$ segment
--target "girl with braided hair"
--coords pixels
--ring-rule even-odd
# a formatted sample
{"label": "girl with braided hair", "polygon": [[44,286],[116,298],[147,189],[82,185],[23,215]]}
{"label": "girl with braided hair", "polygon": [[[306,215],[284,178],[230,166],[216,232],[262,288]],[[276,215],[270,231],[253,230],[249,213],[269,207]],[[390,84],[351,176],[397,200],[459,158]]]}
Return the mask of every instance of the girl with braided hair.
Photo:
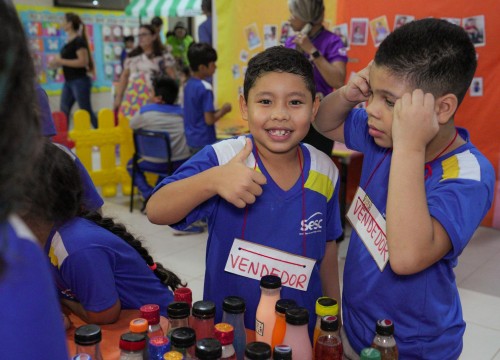
{"label": "girl with braided hair", "polygon": [[135,238],[124,226],[96,212],[90,212],[81,206],[82,188],[75,163],[64,153],[64,149],[54,144],[47,142],[44,146],[44,153],[35,170],[35,180],[38,184],[27,195],[23,218],[39,240],[49,258],[62,305],[68,308],[83,320],[89,323],[103,324],[112,323],[118,319],[121,309],[136,309],[145,304],[158,304],[162,315],[166,316],[166,307],[173,299],[173,290],[184,285],[178,276],[154,261],[139,239]]}

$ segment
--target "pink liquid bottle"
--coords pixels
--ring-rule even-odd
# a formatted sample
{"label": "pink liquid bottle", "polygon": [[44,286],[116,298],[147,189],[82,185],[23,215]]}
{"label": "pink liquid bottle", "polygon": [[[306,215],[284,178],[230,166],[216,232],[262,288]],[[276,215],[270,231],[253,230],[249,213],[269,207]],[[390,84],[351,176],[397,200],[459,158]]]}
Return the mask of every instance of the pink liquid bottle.
{"label": "pink liquid bottle", "polygon": [[196,335],[196,339],[214,338],[214,322],[216,307],[215,309],[215,304],[211,301],[198,301],[193,304],[192,313],[192,317],[191,326],[195,331]]}
{"label": "pink liquid bottle", "polygon": [[294,359],[307,360],[312,360],[312,348],[308,333],[309,313],[306,308],[297,307],[286,310],[286,331],[283,344],[289,345],[292,349]]}
{"label": "pink liquid bottle", "polygon": [[281,284],[281,278],[274,275],[267,275],[262,277],[260,282],[261,294],[260,300],[256,312],[255,334],[257,342],[264,342],[271,346],[274,326],[276,321],[275,307],[276,303],[280,298]]}
{"label": "pink liquid bottle", "polygon": [[165,336],[164,332],[160,324],[160,313],[159,306],[155,304],[148,304],[140,307],[141,317],[147,320],[149,325],[148,330],[148,337],[151,338],[158,336]]}
{"label": "pink liquid bottle", "polygon": [[342,360],[343,352],[342,342],[338,333],[338,318],[335,316],[325,316],[321,319],[320,332],[314,347],[314,360]]}

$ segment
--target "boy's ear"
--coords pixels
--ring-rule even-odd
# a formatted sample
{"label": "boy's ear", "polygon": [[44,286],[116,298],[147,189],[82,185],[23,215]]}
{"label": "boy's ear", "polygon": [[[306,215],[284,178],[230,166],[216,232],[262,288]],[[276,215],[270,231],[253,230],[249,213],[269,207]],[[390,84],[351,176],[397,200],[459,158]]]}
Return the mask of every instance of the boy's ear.
{"label": "boy's ear", "polygon": [[458,107],[458,100],[455,94],[446,94],[438,98],[435,102],[435,109],[439,124],[443,125],[447,123],[451,119],[452,119]]}
{"label": "boy's ear", "polygon": [[152,103],[159,104],[163,103],[163,100],[161,96],[152,96],[151,101]]}
{"label": "boy's ear", "polygon": [[313,102],[312,113],[312,121],[314,121],[316,116],[319,109],[320,103],[320,99],[319,95],[316,95]]}
{"label": "boy's ear", "polygon": [[243,95],[241,94],[239,97],[239,102],[240,110],[243,120],[247,121],[248,119],[248,108],[247,103]]}

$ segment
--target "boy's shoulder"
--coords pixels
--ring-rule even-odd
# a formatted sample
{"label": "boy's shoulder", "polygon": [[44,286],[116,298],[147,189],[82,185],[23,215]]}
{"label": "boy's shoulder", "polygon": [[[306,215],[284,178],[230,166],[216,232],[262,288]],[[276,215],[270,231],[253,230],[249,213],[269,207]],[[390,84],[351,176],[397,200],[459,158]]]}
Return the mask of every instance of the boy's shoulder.
{"label": "boy's shoulder", "polygon": [[199,88],[203,90],[209,91],[213,91],[213,87],[212,86],[208,81],[201,79],[196,78],[194,77],[190,77],[187,82],[186,85],[185,91],[189,91],[190,88]]}
{"label": "boy's shoulder", "polygon": [[[232,138],[221,141],[214,144],[212,146],[220,166],[227,163],[232,159],[244,148],[246,141],[247,136],[242,135],[237,137]],[[256,160],[252,152],[249,156],[246,161],[246,165],[250,167],[254,167]]]}
{"label": "boy's shoulder", "polygon": [[149,104],[145,105],[140,108],[140,114],[143,115],[149,112],[158,112],[168,114],[173,114],[182,116],[183,114],[183,109],[180,105],[162,104],[156,104],[152,103],[154,104]]}

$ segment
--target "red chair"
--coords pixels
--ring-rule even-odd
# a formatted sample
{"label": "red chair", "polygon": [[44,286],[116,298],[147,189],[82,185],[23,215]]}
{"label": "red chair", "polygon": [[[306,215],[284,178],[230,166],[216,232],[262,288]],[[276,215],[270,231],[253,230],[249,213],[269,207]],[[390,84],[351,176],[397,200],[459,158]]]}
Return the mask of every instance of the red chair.
{"label": "red chair", "polygon": [[63,145],[69,148],[74,148],[75,144],[69,137],[68,132],[68,121],[65,114],[61,111],[57,111],[52,113],[53,118],[55,127],[57,132],[55,136],[52,137],[52,141]]}

